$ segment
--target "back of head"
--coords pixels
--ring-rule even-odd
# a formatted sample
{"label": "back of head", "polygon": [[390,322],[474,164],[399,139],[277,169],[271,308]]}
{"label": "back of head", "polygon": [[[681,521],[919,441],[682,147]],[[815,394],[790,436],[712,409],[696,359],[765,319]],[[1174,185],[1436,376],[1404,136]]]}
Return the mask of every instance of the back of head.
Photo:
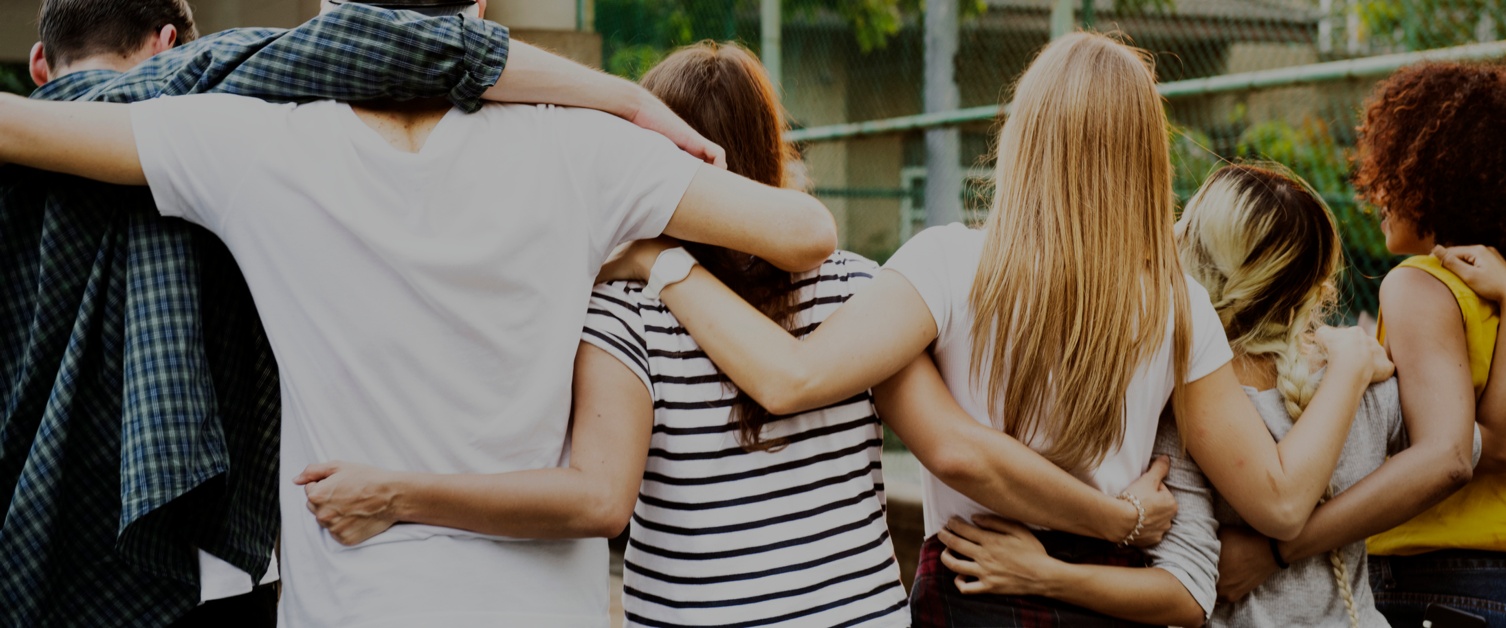
{"label": "back of head", "polygon": [[1166,117],[1147,54],[1102,35],[1077,32],[1050,43],[1015,85],[1013,109],[999,134],[995,194],[982,260],[971,292],[974,377],[988,372],[991,413],[1005,430],[1023,439],[1043,429],[1053,443],[1043,454],[1067,469],[1094,465],[1122,441],[1126,392],[1138,364],[1161,346],[1172,307],[1177,312],[1175,329],[1177,382],[1185,372],[1190,335],[1186,293],[1172,239],[1173,203]]}
{"label": "back of head", "polygon": [[140,50],[163,26],[176,26],[178,44],[189,42],[198,36],[191,10],[185,0],[43,0],[39,17],[40,39],[49,65],[55,68],[97,55],[128,56]]}
{"label": "back of head", "polygon": [[1420,236],[1433,235],[1442,246],[1480,244],[1506,248],[1506,165],[1506,142],[1502,141],[1502,129],[1506,129],[1506,65],[1431,63],[1405,67],[1378,85],[1368,101],[1355,152],[1355,185],[1362,198],[1386,208],[1392,215],[1414,226]]}
{"label": "back of head", "polygon": [[[707,41],[677,50],[643,76],[641,84],[702,135],[726,149],[728,170],[768,186],[783,187],[787,164],[794,150],[782,137],[787,127],[783,109],[762,65],[750,52],[735,43],[719,44]],[[767,316],[788,329],[792,323],[794,305],[790,274],[756,257],[718,247],[689,243],[685,246],[711,272]],[[750,448],[766,448],[780,443],[764,443],[761,438],[761,428],[772,416],[744,393],[740,393],[734,410],[740,423],[742,444]]]}
{"label": "back of head", "polygon": [[1289,416],[1297,418],[1316,388],[1309,375],[1306,352],[1314,349],[1311,336],[1337,301],[1336,279],[1342,268],[1341,242],[1335,221],[1321,197],[1300,178],[1276,165],[1263,166],[1242,164],[1226,166],[1213,174],[1190,200],[1177,227],[1178,243],[1183,267],[1207,289],[1236,353],[1274,358],[1278,372],[1278,387],[1286,399]]}

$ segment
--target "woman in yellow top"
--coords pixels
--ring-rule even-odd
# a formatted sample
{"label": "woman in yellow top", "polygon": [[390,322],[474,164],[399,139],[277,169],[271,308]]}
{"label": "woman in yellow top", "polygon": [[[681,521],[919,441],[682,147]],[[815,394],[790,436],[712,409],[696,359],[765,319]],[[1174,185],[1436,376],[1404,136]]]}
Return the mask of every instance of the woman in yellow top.
{"label": "woman in yellow top", "polygon": [[1429,416],[1434,428],[1455,433],[1459,456],[1468,457],[1471,425],[1478,418],[1483,440],[1481,461],[1466,485],[1419,515],[1369,540],[1371,578],[1378,607],[1394,626],[1419,626],[1428,604],[1452,606],[1486,618],[1491,626],[1506,626],[1506,422],[1506,386],[1485,387],[1497,349],[1498,305],[1506,294],[1506,265],[1484,247],[1506,247],[1506,68],[1479,65],[1429,64],[1404,69],[1377,87],[1367,107],[1357,147],[1356,184],[1362,198],[1382,208],[1382,226],[1390,252],[1414,255],[1388,274],[1380,288],[1381,337],[1395,363],[1404,414]]}

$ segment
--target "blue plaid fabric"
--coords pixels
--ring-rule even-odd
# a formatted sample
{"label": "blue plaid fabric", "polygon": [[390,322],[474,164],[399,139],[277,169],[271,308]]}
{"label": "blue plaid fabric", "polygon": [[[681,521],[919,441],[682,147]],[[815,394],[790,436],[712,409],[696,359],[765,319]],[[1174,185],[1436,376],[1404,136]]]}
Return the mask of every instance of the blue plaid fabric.
{"label": "blue plaid fabric", "polygon": [[[0,626],[165,626],[198,604],[197,547],[225,559],[259,579],[265,572],[278,530],[277,465],[280,408],[276,368],[246,286],[226,248],[213,235],[184,221],[159,217],[146,188],[124,188],[11,166],[0,167],[0,501]],[[427,17],[350,4],[294,30],[246,29],[223,32],[159,55],[129,73],[86,71],[65,76],[35,91],[33,98],[124,102],[208,91],[285,100],[445,97],[472,112],[506,65],[508,30],[481,20]]]}

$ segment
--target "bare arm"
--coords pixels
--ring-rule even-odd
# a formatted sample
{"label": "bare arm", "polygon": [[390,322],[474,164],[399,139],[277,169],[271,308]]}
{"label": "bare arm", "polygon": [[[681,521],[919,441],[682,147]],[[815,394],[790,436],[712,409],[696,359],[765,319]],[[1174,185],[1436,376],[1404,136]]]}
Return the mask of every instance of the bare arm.
{"label": "bare arm", "polygon": [[660,296],[713,361],[743,390],[774,414],[791,414],[834,403],[875,386],[905,367],[924,351],[938,333],[935,321],[919,294],[902,275],[890,270],[881,271],[871,285],[860,291],[803,340],[794,337],[754,309],[703,268],[697,267],[686,280],[667,287]]}
{"label": "bare arm", "polygon": [[[1498,331],[1489,379],[1475,411],[1475,420],[1479,423],[1483,444],[1478,470],[1483,473],[1506,473],[1506,367],[1496,369],[1494,365],[1506,365],[1506,343],[1501,342],[1501,331],[1506,331],[1505,326]],[[1500,305],[1506,297],[1506,262],[1495,248],[1483,246],[1436,247],[1433,252],[1448,269],[1460,277],[1482,298]],[[1463,348],[1464,353],[1450,354],[1454,357],[1463,356],[1464,363],[1468,365],[1467,344],[1447,347],[1451,350]],[[1437,322],[1451,325],[1462,333],[1462,326],[1457,317]],[[1449,304],[1456,304],[1448,290],[1442,290],[1434,299],[1447,295]],[[1469,381],[1469,373],[1466,368],[1463,381]],[[1392,317],[1391,309],[1385,309],[1387,317]],[[1410,327],[1404,333],[1413,333]]]}
{"label": "bare arm", "polygon": [[992,593],[1011,595],[1038,595],[1067,602],[1108,615],[1140,623],[1197,627],[1205,622],[1204,610],[1190,592],[1168,571],[1157,568],[1133,568],[1067,563],[1049,556],[1036,538],[1023,526],[994,517],[978,517],[971,525],[954,518],[939,535],[948,548],[942,555],[942,563],[958,574],[956,586],[964,594]]}
{"label": "bare arm", "polygon": [[[975,421],[956,403],[928,354],[923,354],[904,369],[873,389],[880,416],[929,471],[948,485],[1002,516],[1035,525],[1118,543],[1135,529],[1139,513],[1128,501],[1113,498],[1075,478],[1011,436]],[[1148,514],[1135,544],[1146,547],[1159,543],[1177,511],[1177,503],[1161,483],[1167,471],[1167,460],[1158,459],[1150,471],[1127,490],[1139,497]]]}
{"label": "bare arm", "polygon": [[1319,337],[1327,345],[1329,356],[1328,370],[1310,405],[1285,439],[1276,443],[1228,364],[1187,386],[1187,415],[1180,423],[1188,451],[1221,494],[1252,527],[1273,538],[1290,539],[1297,537],[1326,489],[1364,391],[1383,365],[1378,365],[1368,339],[1356,328],[1337,330],[1328,327]]}
{"label": "bare arm", "polygon": [[11,163],[124,185],[147,185],[139,158],[128,105],[120,104],[73,102],[51,102],[26,99],[16,95],[0,94],[0,164]]}
{"label": "bare arm", "polygon": [[664,235],[678,239],[715,245],[755,255],[782,269],[793,272],[805,271],[820,266],[836,249],[837,237],[834,219],[828,210],[816,199],[801,192],[764,185],[714,167],[702,166],[693,179],[664,230]]}
{"label": "bare arm", "polygon": [[629,522],[643,474],[653,423],[652,400],[642,381],[612,355],[592,345],[582,342],[576,357],[570,466],[495,474],[436,474],[386,471],[345,463],[311,465],[294,481],[305,485],[311,511],[339,542],[349,545],[359,543],[401,521],[464,529],[486,534],[527,538],[615,537]]}
{"label": "bare arm", "polygon": [[506,67],[497,82],[483,93],[483,98],[490,101],[509,103],[544,103],[593,109],[613,114],[644,128],[665,135],[683,150],[711,164],[725,168],[725,150],[704,138],[643,87],[621,78],[592,69],[525,43],[514,40],[511,44]]}

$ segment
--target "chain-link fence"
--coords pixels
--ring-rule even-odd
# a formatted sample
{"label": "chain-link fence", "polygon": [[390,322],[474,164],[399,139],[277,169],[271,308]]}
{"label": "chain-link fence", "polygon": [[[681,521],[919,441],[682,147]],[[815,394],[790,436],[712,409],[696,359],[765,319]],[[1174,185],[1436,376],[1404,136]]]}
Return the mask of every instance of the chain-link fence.
{"label": "chain-link fence", "polygon": [[[922,113],[926,77],[924,8],[914,0],[783,0],[779,77],[787,106],[803,141],[805,169],[816,192],[837,214],[847,248],[883,260],[925,222],[925,181],[928,172],[923,120],[905,119]],[[1506,0],[1071,0],[1073,26],[1121,33],[1153,54],[1163,83],[1315,65],[1506,39]],[[1348,313],[1374,312],[1378,280],[1396,261],[1385,250],[1374,213],[1354,200],[1348,161],[1362,102],[1381,75],[1335,71],[1256,88],[1182,90],[1168,96],[1168,111],[1176,129],[1173,140],[1177,192],[1185,199],[1211,170],[1225,159],[1266,159],[1289,165],[1324,195],[1342,223],[1351,271],[1347,276]],[[1054,0],[957,0],[961,14],[956,34],[955,80],[960,108],[984,108],[984,115],[956,116],[945,124],[959,128],[962,176],[973,182],[987,177],[994,122],[990,110],[1051,35]],[[759,52],[761,39],[760,0],[596,0],[596,27],[604,42],[604,64],[611,71],[633,77],[674,47],[701,39],[738,40]],[[977,213],[987,206],[972,184],[963,186],[966,209]],[[879,132],[830,125],[879,120]]]}

